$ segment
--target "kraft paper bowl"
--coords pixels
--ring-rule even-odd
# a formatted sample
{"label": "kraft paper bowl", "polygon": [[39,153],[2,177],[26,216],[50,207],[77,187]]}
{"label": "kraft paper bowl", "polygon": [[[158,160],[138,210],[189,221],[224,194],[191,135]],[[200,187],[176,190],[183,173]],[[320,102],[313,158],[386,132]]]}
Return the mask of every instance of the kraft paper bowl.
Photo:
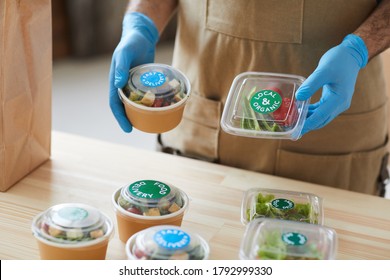
{"label": "kraft paper bowl", "polygon": [[184,109],[190,95],[191,87],[188,78],[178,70],[168,65],[160,64],[145,64],[131,69],[128,84],[123,88],[118,90],[119,96],[125,108],[126,116],[135,128],[144,132],[153,133],[162,133],[173,129],[180,123],[182,118]]}
{"label": "kraft paper bowl", "polygon": [[37,241],[41,259],[46,260],[105,260],[107,249],[109,241],[113,233],[113,224],[110,218],[95,208],[85,204],[77,203],[68,203],[56,205],[39,214],[33,219],[32,226],[33,234]]}
{"label": "kraft paper bowl", "polygon": [[[115,191],[112,196],[112,202],[116,216],[119,238],[122,242],[126,243],[131,236],[140,231],[147,228],[160,225],[170,225],[181,226],[184,215],[189,205],[189,201],[188,197],[184,192],[173,186],[163,183],[162,184],[169,186],[171,191],[169,200],[174,199],[174,196],[178,197],[182,200],[182,204],[179,209],[176,207],[175,212],[170,213],[161,211],[160,215],[153,216],[153,212],[157,212],[157,209],[161,209],[161,205],[167,197],[164,197],[147,201],[144,199],[137,200],[134,196],[129,195],[128,191],[131,186],[140,182],[157,182],[159,181],[147,180],[143,180],[132,183],[128,186],[122,187]],[[146,212],[133,211],[134,208],[142,209]],[[124,207],[124,204],[129,205]]]}

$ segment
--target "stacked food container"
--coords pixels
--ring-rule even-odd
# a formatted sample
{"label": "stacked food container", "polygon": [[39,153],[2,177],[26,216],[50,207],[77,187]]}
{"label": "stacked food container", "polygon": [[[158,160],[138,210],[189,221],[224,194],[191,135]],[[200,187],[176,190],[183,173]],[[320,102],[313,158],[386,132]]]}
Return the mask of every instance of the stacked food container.
{"label": "stacked food container", "polygon": [[175,186],[160,181],[152,180],[139,180],[117,190],[112,197],[112,201],[116,215],[120,240],[126,244],[125,248],[128,259],[156,260],[171,259],[193,260],[206,259],[209,253],[209,248],[207,243],[200,235],[181,228],[183,217],[189,206],[189,200],[187,194]]}
{"label": "stacked food container", "polygon": [[[335,231],[323,225],[323,212],[322,199],[314,194],[288,191],[258,188],[246,191],[243,198],[241,209],[241,221],[246,227],[239,254],[241,259],[334,259],[336,255],[337,239]],[[299,76],[274,73],[250,72],[240,73],[234,80],[227,98],[221,120],[221,127],[227,133],[244,137],[277,139],[297,141],[300,137],[308,110],[310,99],[303,101],[297,101],[294,94],[306,78]]]}

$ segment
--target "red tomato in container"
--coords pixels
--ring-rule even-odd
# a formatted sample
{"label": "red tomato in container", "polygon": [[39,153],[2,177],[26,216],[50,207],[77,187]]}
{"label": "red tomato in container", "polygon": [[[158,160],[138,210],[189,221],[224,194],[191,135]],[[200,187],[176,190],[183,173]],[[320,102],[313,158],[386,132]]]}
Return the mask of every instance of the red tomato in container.
{"label": "red tomato in container", "polygon": [[[278,122],[278,124],[282,125],[283,126],[294,126],[298,118],[298,113],[296,105],[290,98],[284,97],[282,97],[282,103],[280,107],[274,112],[273,111],[273,116],[274,120]],[[269,87],[268,90],[271,90],[276,92],[281,96],[283,96],[282,92],[279,88],[275,87]]]}
{"label": "red tomato in container", "polygon": [[163,105],[164,100],[161,98],[156,98],[153,104],[152,103],[152,107],[162,107]]}
{"label": "red tomato in container", "polygon": [[273,117],[275,121],[284,126],[294,126],[298,118],[298,111],[295,102],[293,102],[290,98],[284,97],[283,96],[281,106],[274,112],[273,113]]}

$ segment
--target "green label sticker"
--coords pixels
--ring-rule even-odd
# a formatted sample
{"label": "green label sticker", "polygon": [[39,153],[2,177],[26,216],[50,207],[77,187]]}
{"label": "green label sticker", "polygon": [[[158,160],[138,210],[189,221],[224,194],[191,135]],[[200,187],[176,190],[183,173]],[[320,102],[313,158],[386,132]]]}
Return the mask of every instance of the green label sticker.
{"label": "green label sticker", "polygon": [[169,194],[171,190],[169,186],[161,182],[156,181],[152,180],[141,180],[143,181],[138,181],[134,183],[129,186],[129,192],[134,196],[135,196],[139,198],[152,199],[159,199]]}
{"label": "green label sticker", "polygon": [[67,208],[63,208],[58,211],[58,215],[65,220],[72,221],[80,221],[86,219],[88,216],[88,212],[84,209],[77,207],[65,207]]}
{"label": "green label sticker", "polygon": [[295,208],[293,207],[295,206],[293,201],[287,199],[279,198],[281,199],[276,199],[272,200],[271,205],[275,208],[282,210],[287,210]]}
{"label": "green label sticker", "polygon": [[287,243],[285,244],[296,246],[300,246],[306,244],[307,240],[307,237],[304,235],[299,233],[293,232],[283,233],[282,238],[283,242]]}
{"label": "green label sticker", "polygon": [[258,92],[257,92],[252,96],[250,100],[250,104],[252,108],[254,111],[262,114],[266,114],[271,113],[275,111],[280,107],[282,103],[282,99],[278,92],[271,90],[262,90]]}

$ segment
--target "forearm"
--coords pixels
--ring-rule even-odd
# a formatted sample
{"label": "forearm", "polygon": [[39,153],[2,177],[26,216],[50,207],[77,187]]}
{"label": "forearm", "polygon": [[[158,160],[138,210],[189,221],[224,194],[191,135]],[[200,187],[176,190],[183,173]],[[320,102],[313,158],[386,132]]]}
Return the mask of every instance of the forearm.
{"label": "forearm", "polygon": [[127,12],[137,12],[142,13],[149,17],[153,21],[157,28],[160,34],[161,34],[164,29],[168,23],[175,11],[179,0],[130,0],[128,5]]}
{"label": "forearm", "polygon": [[364,41],[368,50],[369,60],[385,50],[390,47],[390,0],[383,0],[374,11],[354,33],[356,35],[360,36]]}

